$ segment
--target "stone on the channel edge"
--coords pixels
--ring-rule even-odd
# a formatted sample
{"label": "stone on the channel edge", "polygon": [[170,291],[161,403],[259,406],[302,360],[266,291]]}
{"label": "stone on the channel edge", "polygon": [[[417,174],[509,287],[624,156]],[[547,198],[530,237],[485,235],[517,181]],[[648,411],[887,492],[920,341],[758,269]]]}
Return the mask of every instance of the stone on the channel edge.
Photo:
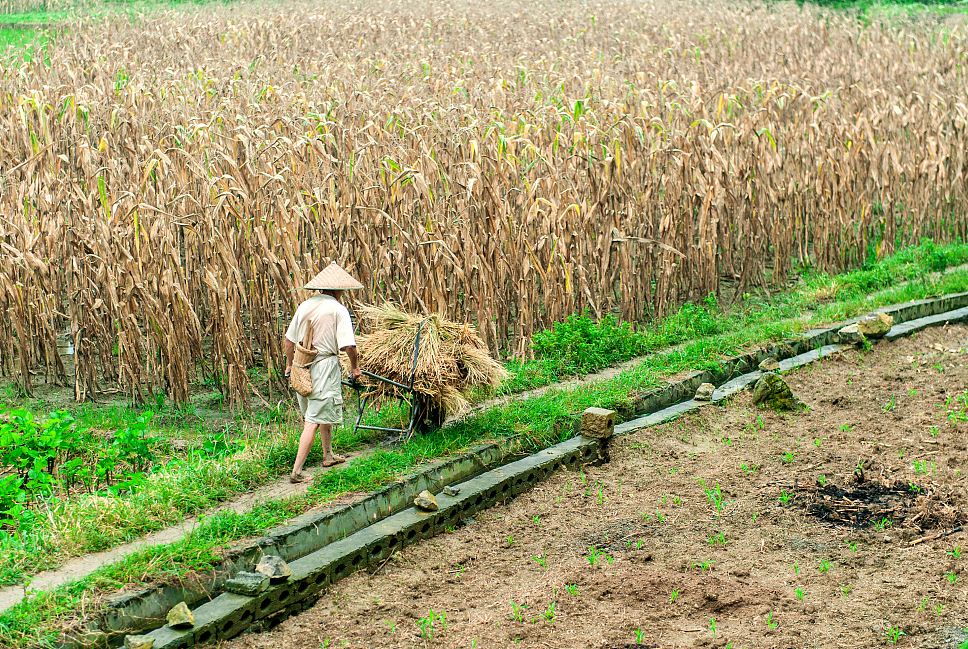
{"label": "stone on the channel edge", "polygon": [[225,581],[225,587],[228,592],[240,595],[250,596],[254,596],[265,590],[269,584],[269,577],[259,572],[247,572],[243,571],[238,573],[231,579]]}
{"label": "stone on the channel edge", "polygon": [[761,362],[758,367],[759,370],[765,372],[774,372],[778,371],[780,367],[779,363],[776,358],[772,357],[768,357]]}
{"label": "stone on the channel edge", "polygon": [[152,649],[155,641],[154,637],[143,635],[127,635],[124,640],[124,645],[126,649]]}
{"label": "stone on the channel edge", "polygon": [[864,335],[860,330],[858,324],[851,324],[840,329],[838,333],[838,339],[841,344],[862,344],[866,339]]}
{"label": "stone on the channel edge", "polygon": [[429,491],[425,490],[418,494],[414,501],[415,506],[426,511],[438,511],[439,507],[435,497]]}
{"label": "stone on the channel edge", "polygon": [[292,575],[291,570],[284,560],[280,557],[275,555],[263,555],[255,569],[255,571],[269,577],[271,584],[280,583],[287,580]]}
{"label": "stone on the channel edge", "polygon": [[715,386],[710,383],[702,383],[695,393],[694,400],[700,402],[711,402],[715,390]]}
{"label": "stone on the channel edge", "polygon": [[184,601],[178,604],[169,611],[166,618],[168,625],[172,628],[189,628],[194,627],[195,621],[192,613]]}
{"label": "stone on the channel edge", "polygon": [[875,339],[884,337],[890,330],[894,323],[893,317],[884,313],[876,313],[862,318],[857,322],[857,327],[859,332],[866,337]]}

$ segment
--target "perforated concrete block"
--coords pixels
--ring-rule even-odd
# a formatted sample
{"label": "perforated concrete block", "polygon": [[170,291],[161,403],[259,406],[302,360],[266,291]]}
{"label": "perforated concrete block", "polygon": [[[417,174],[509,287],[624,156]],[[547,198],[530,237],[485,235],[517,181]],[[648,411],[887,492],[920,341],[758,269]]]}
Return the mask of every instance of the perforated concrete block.
{"label": "perforated concrete block", "polygon": [[260,620],[286,608],[290,604],[296,602],[297,588],[296,584],[288,581],[271,587],[259,597],[259,601],[255,609],[255,620]]}
{"label": "perforated concrete block", "polygon": [[192,629],[184,630],[174,630],[167,625],[148,634],[156,640],[152,649],[185,649],[194,645],[194,632]]}
{"label": "perforated concrete block", "polygon": [[289,564],[292,571],[291,581],[297,584],[297,597],[302,598],[311,596],[321,591],[331,583],[331,573],[332,555],[324,556],[320,550],[294,561]]}
{"label": "perforated concrete block", "polygon": [[251,625],[254,619],[255,607],[260,599],[231,593],[224,593],[192,611],[195,618],[194,640],[195,644],[202,644],[212,642],[225,637],[232,637]]}

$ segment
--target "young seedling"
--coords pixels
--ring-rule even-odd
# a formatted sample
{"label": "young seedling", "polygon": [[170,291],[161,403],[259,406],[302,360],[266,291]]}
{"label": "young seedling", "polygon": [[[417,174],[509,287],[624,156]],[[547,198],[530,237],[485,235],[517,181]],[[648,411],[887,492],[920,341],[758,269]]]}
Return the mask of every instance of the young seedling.
{"label": "young seedling", "polygon": [[774,629],[778,626],[778,622],[774,621],[772,618],[772,613],[768,613],[767,616],[767,624],[768,628],[773,629]]}
{"label": "young seedling", "polygon": [[552,601],[549,604],[546,610],[543,614],[546,620],[550,623],[554,621],[555,617],[555,608],[556,602]]}
{"label": "young seedling", "polygon": [[395,623],[388,621],[384,620],[383,622],[388,625],[390,633],[395,633],[396,631]]}
{"label": "young seedling", "polygon": [[792,566],[795,572],[795,574],[799,575],[800,573],[799,564],[798,566],[798,561],[794,561],[794,562]]}
{"label": "young seedling", "polygon": [[795,591],[796,596],[799,601],[803,602],[805,597],[805,594],[800,586]]}
{"label": "young seedling", "polygon": [[829,559],[822,559],[820,563],[819,570],[821,573],[825,573],[829,571],[831,565]]}
{"label": "young seedling", "polygon": [[887,638],[889,643],[893,644],[897,644],[901,636],[907,635],[902,631],[900,630],[899,626],[895,626],[888,629],[884,634]]}
{"label": "young seedling", "polygon": [[520,622],[523,622],[523,611],[529,607],[527,605],[523,605],[517,606],[512,599],[511,604],[512,610],[511,614],[511,618]]}
{"label": "young seedling", "polygon": [[856,553],[857,551],[857,546],[856,542],[846,541],[844,542],[847,543],[848,547],[851,552]]}
{"label": "young seedling", "polygon": [[536,561],[542,568],[546,568],[547,566],[546,556],[543,553],[543,555],[536,557],[532,557],[532,559]]}
{"label": "young seedling", "polygon": [[960,558],[961,554],[962,554],[962,550],[961,546],[956,546],[950,551],[946,553],[956,558]]}
{"label": "young seedling", "polygon": [[644,634],[645,633],[640,630],[642,629],[637,629],[635,630],[636,642],[638,644],[643,644]]}
{"label": "young seedling", "polygon": [[895,407],[895,397],[892,396],[888,403],[883,409],[886,412],[893,410]]}
{"label": "young seedling", "polygon": [[813,440],[813,444],[819,449],[822,443],[822,438],[816,438]]}
{"label": "young seedling", "polygon": [[842,597],[846,599],[847,595],[850,593],[851,587],[852,586],[841,584],[840,587],[842,593]]}
{"label": "young seedling", "polygon": [[674,590],[671,595],[669,600],[671,604],[673,604],[677,601],[679,596],[679,592],[678,590]]}
{"label": "young seedling", "polygon": [[710,618],[710,629],[714,637],[716,636],[716,623],[714,618]]}
{"label": "young seedling", "polygon": [[947,606],[939,603],[938,602],[935,606],[935,611],[937,616],[940,617],[944,611]]}
{"label": "young seedling", "polygon": [[826,476],[822,474],[821,474],[818,479],[819,484],[823,487],[825,486],[826,482]]}
{"label": "young seedling", "polygon": [[952,572],[945,573],[944,575],[949,581],[953,586],[956,582],[957,584],[958,579],[957,575],[952,571]]}
{"label": "young seedling", "polygon": [[796,453],[792,451],[787,451],[782,457],[783,462],[786,463],[790,463],[794,460]]}
{"label": "young seedling", "polygon": [[577,585],[573,584],[569,584],[567,585],[566,585],[565,589],[569,594],[573,596],[577,595],[578,589]]}
{"label": "young seedling", "polygon": [[710,536],[709,541],[711,545],[715,545],[720,544],[724,549],[727,543],[726,538],[724,532],[720,532],[718,536]]}
{"label": "young seedling", "polygon": [[708,500],[714,507],[718,515],[721,515],[724,505],[724,500],[717,482],[714,488],[707,488],[704,490]]}
{"label": "young seedling", "polygon": [[787,505],[788,504],[791,497],[791,494],[786,492],[781,492],[780,497],[779,495],[779,500],[783,505]]}
{"label": "young seedling", "polygon": [[700,563],[694,563],[694,567],[699,567],[701,571],[711,570],[712,561],[704,561]]}

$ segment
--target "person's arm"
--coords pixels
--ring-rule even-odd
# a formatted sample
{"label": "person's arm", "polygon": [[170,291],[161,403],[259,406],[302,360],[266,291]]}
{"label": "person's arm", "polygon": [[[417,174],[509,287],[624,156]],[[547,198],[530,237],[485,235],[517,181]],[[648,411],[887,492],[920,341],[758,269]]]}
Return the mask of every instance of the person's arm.
{"label": "person's arm", "polygon": [[294,356],[295,344],[287,338],[284,338],[284,351],[286,359],[286,365],[285,376],[288,377],[291,373]]}
{"label": "person's arm", "polygon": [[362,373],[359,367],[358,358],[357,347],[354,345],[344,347],[340,350],[346,353],[351,365],[349,372],[349,379],[351,383],[357,379]]}

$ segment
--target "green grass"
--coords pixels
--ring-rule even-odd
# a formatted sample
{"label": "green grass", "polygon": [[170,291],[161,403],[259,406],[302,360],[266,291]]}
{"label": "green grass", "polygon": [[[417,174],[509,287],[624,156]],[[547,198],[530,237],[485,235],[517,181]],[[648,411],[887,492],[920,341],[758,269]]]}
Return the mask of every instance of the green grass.
{"label": "green grass", "polygon": [[[456,453],[484,440],[512,437],[528,451],[541,448],[571,436],[567,423],[588,406],[617,407],[628,403],[632,393],[658,386],[664,378],[681,371],[714,368],[723,356],[795,334],[813,326],[867,312],[879,306],[968,289],[968,270],[955,270],[933,279],[931,273],[968,262],[968,245],[938,246],[925,242],[866,268],[834,277],[807,273],[793,289],[770,300],[749,295],[732,309],[721,309],[711,300],[687,307],[663,321],[637,329],[608,322],[610,343],[596,344],[600,324],[572,320],[572,326],[553,330],[540,348],[541,358],[514,366],[511,382],[520,389],[576,371],[584,372],[649,351],[653,353],[613,379],[586,383],[573,390],[553,389],[541,395],[520,399],[458,421],[433,435],[419,437],[400,447],[374,452],[319,477],[303,497],[264,503],[244,514],[222,513],[206,518],[188,537],[176,543],[146,549],[79,582],[31,598],[0,616],[0,646],[20,647],[49,636],[83,596],[110,591],[123,584],[175,579],[219,562],[220,556],[213,548],[238,539],[260,534],[290,517],[345,493],[373,490],[407,474],[426,461]],[[176,521],[269,480],[290,467],[295,450],[296,424],[277,411],[266,411],[240,424],[247,433],[245,450],[223,459],[194,456],[191,461],[164,466],[143,491],[103,502],[99,509],[67,499],[53,506],[61,521],[70,521],[69,510],[78,509],[71,527],[118,530],[99,536],[92,532],[75,547],[100,549]],[[43,567],[56,565],[58,557],[38,527],[33,533],[0,536],[0,579],[10,583]],[[113,426],[128,421],[138,409],[79,410],[81,420]],[[343,449],[373,441],[341,428],[336,443]],[[113,513],[109,525],[98,525],[106,504]],[[372,422],[400,416],[398,410],[373,417]],[[694,337],[672,350],[669,345],[685,336]],[[150,505],[155,500],[164,504],[156,510]],[[317,449],[311,461],[321,459]]]}

